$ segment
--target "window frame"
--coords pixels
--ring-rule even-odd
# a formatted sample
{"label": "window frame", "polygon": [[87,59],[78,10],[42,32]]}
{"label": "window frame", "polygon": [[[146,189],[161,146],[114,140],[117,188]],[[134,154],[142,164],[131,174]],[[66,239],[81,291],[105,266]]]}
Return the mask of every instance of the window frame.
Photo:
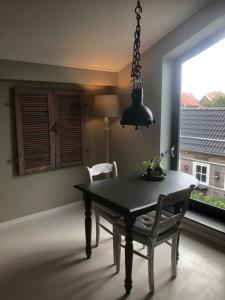
{"label": "window frame", "polygon": [[[198,179],[196,175],[197,175],[197,173],[202,175],[206,175],[206,180],[205,182],[200,180],[198,181],[203,185],[209,186],[210,172],[210,164],[198,162],[193,161],[193,175]],[[197,166],[204,167],[206,167],[207,172],[205,173],[207,174],[204,174],[201,172],[202,173],[198,172],[197,171]]]}
{"label": "window frame", "polygon": [[[180,117],[181,107],[180,100],[181,86],[182,72],[181,67],[184,62],[200,53],[216,43],[225,37],[225,32],[224,27],[206,38],[191,48],[189,48],[184,52],[174,57],[173,66],[173,71],[174,75],[172,83],[172,90],[173,100],[172,107],[173,105],[172,116],[172,120],[175,120],[172,124],[171,137],[171,146],[175,146],[175,155],[172,157],[170,157],[170,168],[173,170],[179,170],[179,155],[180,151],[179,147],[180,125]],[[207,204],[197,200],[191,198],[190,205],[190,209],[194,210],[214,218],[217,219],[224,219],[225,215],[225,210],[221,208]],[[225,174],[224,176],[224,191],[225,189]]]}

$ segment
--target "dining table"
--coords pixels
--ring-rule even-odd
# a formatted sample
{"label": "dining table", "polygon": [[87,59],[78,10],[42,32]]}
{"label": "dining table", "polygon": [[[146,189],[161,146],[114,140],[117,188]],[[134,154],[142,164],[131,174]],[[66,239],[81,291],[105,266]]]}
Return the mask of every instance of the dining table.
{"label": "dining table", "polygon": [[74,185],[74,187],[83,192],[83,198],[85,205],[85,224],[86,246],[86,253],[87,259],[91,259],[92,249],[91,245],[92,227],[92,202],[98,203],[116,212],[123,218],[125,226],[125,285],[126,295],[130,294],[132,287],[132,275],[133,253],[133,227],[137,216],[147,213],[155,209],[160,194],[165,194],[165,195],[185,189],[192,185],[198,186],[199,183],[197,179],[191,175],[179,171],[167,170],[165,178],[162,180],[157,181],[145,180],[140,176],[140,172],[132,172],[126,175],[119,176],[115,178],[108,178],[84,184]]}

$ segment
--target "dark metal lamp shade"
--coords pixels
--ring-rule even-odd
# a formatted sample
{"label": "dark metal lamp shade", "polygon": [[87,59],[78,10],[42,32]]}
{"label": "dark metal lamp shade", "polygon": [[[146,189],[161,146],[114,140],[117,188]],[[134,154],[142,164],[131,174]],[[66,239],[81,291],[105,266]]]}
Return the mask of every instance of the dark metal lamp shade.
{"label": "dark metal lamp shade", "polygon": [[134,88],[132,92],[132,103],[123,113],[122,118],[120,124],[123,125],[133,125],[137,127],[138,126],[144,126],[148,127],[153,123],[155,123],[152,112],[151,111],[148,107],[143,104],[143,89],[141,88]]}

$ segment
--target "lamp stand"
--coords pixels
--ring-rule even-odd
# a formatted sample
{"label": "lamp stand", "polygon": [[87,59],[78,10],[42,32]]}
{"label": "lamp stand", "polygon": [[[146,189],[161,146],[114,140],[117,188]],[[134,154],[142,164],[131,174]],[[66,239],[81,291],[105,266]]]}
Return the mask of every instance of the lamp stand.
{"label": "lamp stand", "polygon": [[106,158],[106,162],[109,162],[109,119],[108,117],[104,117],[104,121],[105,127],[104,126],[105,136],[105,144]]}

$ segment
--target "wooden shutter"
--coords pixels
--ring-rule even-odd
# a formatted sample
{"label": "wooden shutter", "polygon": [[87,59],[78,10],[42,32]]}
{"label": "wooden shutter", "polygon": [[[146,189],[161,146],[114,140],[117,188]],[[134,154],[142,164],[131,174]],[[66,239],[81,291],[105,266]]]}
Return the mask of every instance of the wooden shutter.
{"label": "wooden shutter", "polygon": [[77,165],[83,163],[82,152],[82,103],[81,99],[82,97],[81,93],[76,91],[70,90],[54,90],[54,94],[56,115],[56,167],[65,167]]}
{"label": "wooden shutter", "polygon": [[55,133],[51,130],[54,124],[53,98],[51,90],[43,89],[25,89],[15,88],[15,104],[16,114],[17,136],[18,157],[19,169],[20,175],[30,174],[41,171],[55,168]]}

